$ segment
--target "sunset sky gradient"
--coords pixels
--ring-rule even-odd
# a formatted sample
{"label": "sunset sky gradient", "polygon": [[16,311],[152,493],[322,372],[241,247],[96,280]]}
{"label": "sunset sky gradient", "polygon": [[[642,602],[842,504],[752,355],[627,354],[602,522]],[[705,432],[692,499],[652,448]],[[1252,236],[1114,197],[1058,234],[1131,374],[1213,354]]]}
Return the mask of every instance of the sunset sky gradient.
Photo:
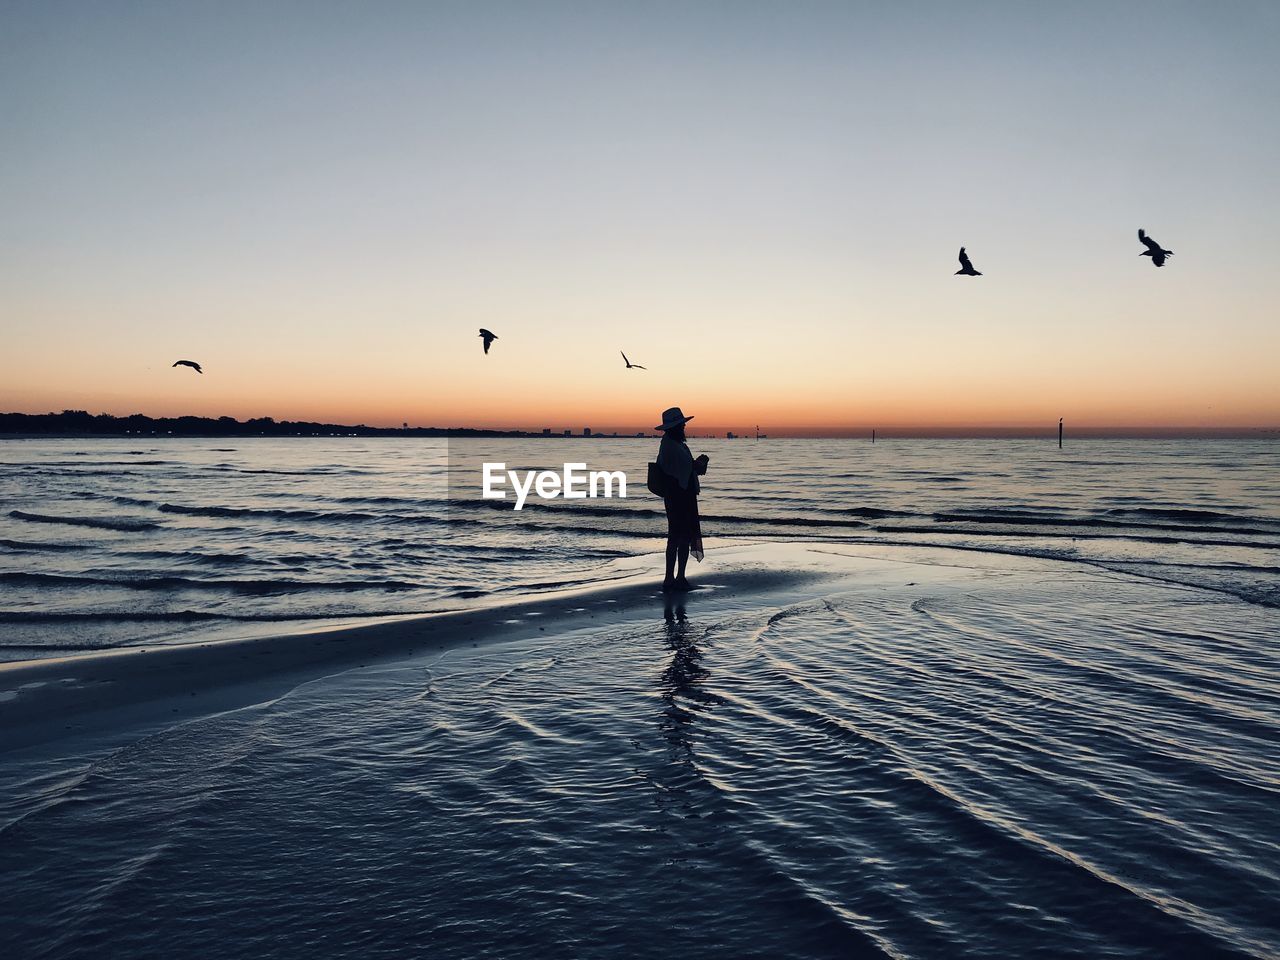
{"label": "sunset sky gradient", "polygon": [[[9,3],[0,8],[0,410],[256,416],[393,424],[647,430],[674,403],[708,426],[813,431],[1070,423],[1085,426],[1280,427],[1280,5],[1273,3],[642,3]],[[1176,254],[1162,270],[1140,256],[1140,225]],[[961,243],[985,277],[952,277]],[[483,325],[501,337],[486,358],[476,331]],[[168,366],[179,357],[200,360],[206,375]],[[648,371],[624,371],[619,349]]]}

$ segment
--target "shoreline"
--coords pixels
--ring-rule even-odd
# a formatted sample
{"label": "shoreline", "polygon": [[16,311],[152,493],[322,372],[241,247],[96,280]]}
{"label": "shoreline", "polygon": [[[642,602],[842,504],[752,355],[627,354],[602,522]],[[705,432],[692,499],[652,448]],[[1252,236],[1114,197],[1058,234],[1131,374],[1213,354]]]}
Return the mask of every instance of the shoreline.
{"label": "shoreline", "polygon": [[[590,434],[475,428],[364,428],[378,432],[360,432],[361,427],[342,427],[348,431],[251,433],[57,431],[53,432],[0,432],[0,440],[206,440],[388,439],[467,439],[490,440],[515,439],[558,440],[659,440],[661,435],[650,432],[594,432]],[[1233,441],[1280,440],[1280,427],[1167,428],[1117,427],[1078,427],[1065,438],[1069,441],[1099,440],[1114,441],[1224,440]],[[1033,428],[932,430],[924,428],[877,431],[877,442],[912,440],[1040,440],[1053,445],[1057,435]],[[818,432],[791,432],[775,430],[772,434],[761,434],[758,440],[843,440],[868,443],[870,428],[864,431]],[[688,436],[701,440],[755,441],[751,434],[736,434],[731,438],[724,436],[725,430],[714,426],[692,431]]]}
{"label": "shoreline", "polygon": [[[682,901],[668,913],[649,893],[660,876],[703,885],[690,897],[724,917],[738,888],[758,891],[744,918],[714,927],[719,938],[773,905],[760,930],[779,930],[811,901],[792,894],[800,886],[861,914],[869,882],[878,892],[875,917],[891,917],[904,898],[921,916],[956,902],[986,904],[984,888],[968,888],[977,867],[1049,919],[1006,937],[1029,945],[1077,929],[1083,957],[1119,927],[1095,917],[1122,916],[1134,942],[1184,945],[1161,956],[1250,956],[1268,951],[1274,928],[1257,874],[1274,819],[1260,739],[1275,731],[1265,712],[1275,614],[1193,588],[1061,560],[837,543],[768,542],[720,549],[697,571],[692,594],[662,595],[651,553],[630,580],[587,584],[526,600],[360,627],[33,661],[0,668],[0,715],[11,851],[44,900],[79,911],[103,889],[123,897],[75,928],[95,938],[99,916],[144,916],[166,940],[208,922],[203,892],[228,888],[292,941],[313,927],[277,894],[291,884],[321,882],[324,900],[351,905],[353,885],[381,884],[378,903],[422,942],[474,906],[480,877],[485,929],[503,956],[518,952],[527,928],[498,926],[509,903],[545,892],[545,857],[556,856],[584,911],[570,921],[587,931],[620,914],[601,889],[633,890],[658,907],[663,925],[688,922]],[[905,955],[945,954],[936,928],[897,931]],[[865,930],[824,927],[839,950],[783,949],[778,953],[844,956]],[[1203,860],[1207,836],[1230,845],[1222,862]],[[1226,881],[1240,907],[1224,908],[1211,891]],[[23,931],[32,944],[48,942],[36,917]],[[731,954],[749,953],[764,933],[751,932]],[[24,899],[15,893],[8,915],[25,918]],[[1242,810],[1226,830],[1219,809]],[[1025,923],[1025,908],[1014,906],[1007,922]]]}
{"label": "shoreline", "polygon": [[702,612],[728,611],[758,600],[811,595],[816,584],[839,582],[844,589],[870,589],[904,585],[944,591],[1009,568],[1030,571],[1061,562],[995,555],[976,558],[936,547],[858,548],[837,544],[766,543],[722,548],[711,565],[695,573],[698,589],[688,594],[664,595],[659,588],[661,555],[644,558],[652,567],[621,579],[587,584],[522,600],[377,622],[237,638],[121,648],[0,664],[0,727],[6,731],[0,754],[104,730],[162,725],[270,701],[303,683],[385,660],[446,651],[452,648],[512,642],[642,617],[660,617],[668,604],[702,608]]}

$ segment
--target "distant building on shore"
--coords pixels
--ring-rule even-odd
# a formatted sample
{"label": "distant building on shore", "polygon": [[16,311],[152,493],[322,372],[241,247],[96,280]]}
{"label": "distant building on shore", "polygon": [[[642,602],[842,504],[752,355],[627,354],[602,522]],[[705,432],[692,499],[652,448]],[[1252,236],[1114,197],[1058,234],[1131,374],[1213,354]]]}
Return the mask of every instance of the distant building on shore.
{"label": "distant building on shore", "polygon": [[737,435],[731,431],[727,431],[726,434],[726,439],[732,440],[737,438]]}
{"label": "distant building on shore", "polygon": [[572,437],[572,431],[566,427],[563,432],[564,437]]}
{"label": "distant building on shore", "polygon": [[587,437],[592,437],[592,431],[589,426],[583,428],[582,436]]}
{"label": "distant building on shore", "polygon": [[543,436],[551,436],[552,433],[551,428],[543,428],[542,433]]}

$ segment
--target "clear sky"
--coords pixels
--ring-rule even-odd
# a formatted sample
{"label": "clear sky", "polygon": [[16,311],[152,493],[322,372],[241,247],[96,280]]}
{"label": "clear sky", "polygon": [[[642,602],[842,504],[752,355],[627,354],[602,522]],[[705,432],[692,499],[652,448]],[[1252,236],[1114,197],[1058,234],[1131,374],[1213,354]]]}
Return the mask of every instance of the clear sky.
{"label": "clear sky", "polygon": [[[1280,426],[1280,3],[476,3],[1,2],[0,25],[0,410],[260,416],[390,424],[649,428],[674,403],[707,425],[839,428],[1021,424]],[[1176,254],[1162,270],[1140,257],[1139,226]],[[985,277],[953,277],[961,243]],[[203,362],[204,376],[168,364],[181,357]],[[478,326],[501,337],[483,356]],[[623,371],[620,349],[648,371]]]}

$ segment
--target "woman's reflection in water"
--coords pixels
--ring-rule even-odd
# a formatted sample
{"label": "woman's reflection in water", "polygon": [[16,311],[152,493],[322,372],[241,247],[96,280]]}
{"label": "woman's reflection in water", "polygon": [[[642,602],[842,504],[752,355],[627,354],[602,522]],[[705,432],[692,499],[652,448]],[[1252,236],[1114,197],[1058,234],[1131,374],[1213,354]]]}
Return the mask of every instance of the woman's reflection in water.
{"label": "woman's reflection in water", "polygon": [[[665,641],[672,654],[671,661],[661,674],[659,688],[663,707],[661,727],[669,747],[669,758],[672,764],[665,786],[670,793],[686,794],[687,801],[694,799],[687,794],[687,788],[699,779],[694,762],[694,725],[705,713],[707,709],[721,703],[720,699],[703,687],[710,674],[702,664],[703,653],[696,641],[705,639],[706,631],[699,634],[689,622],[682,599],[668,599],[664,607]],[[699,816],[695,811],[687,815]]]}

